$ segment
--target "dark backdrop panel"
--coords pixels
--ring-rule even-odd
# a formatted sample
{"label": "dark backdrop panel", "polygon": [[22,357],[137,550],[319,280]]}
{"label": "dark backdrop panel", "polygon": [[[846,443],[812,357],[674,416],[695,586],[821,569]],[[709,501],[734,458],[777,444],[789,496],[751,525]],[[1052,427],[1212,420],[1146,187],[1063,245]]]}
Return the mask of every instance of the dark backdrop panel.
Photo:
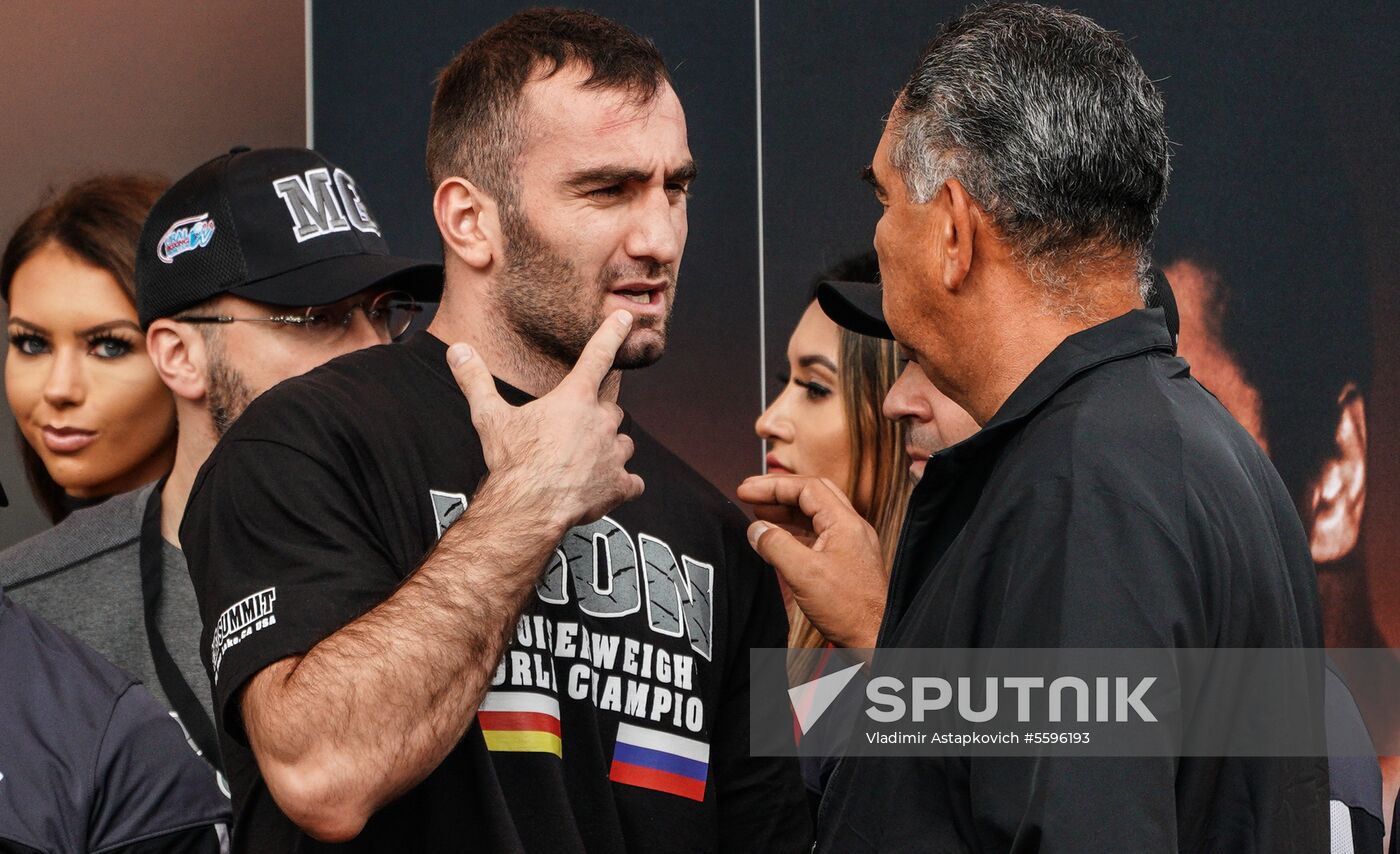
{"label": "dark backdrop panel", "polygon": [[[751,426],[759,405],[756,93],[752,4],[695,0],[658,4],[613,2],[590,2],[589,7],[654,39],[670,66],[687,116],[690,145],[701,171],[690,206],[690,230],[667,354],[658,365],[625,377],[622,403],[660,439],[728,493],[762,459]],[[367,0],[343,0],[313,6],[314,132],[316,147],[349,170],[363,183],[394,250],[429,258],[441,257],[422,158],[435,75],[469,39],[528,4],[499,0],[469,3],[425,0],[388,4]]]}

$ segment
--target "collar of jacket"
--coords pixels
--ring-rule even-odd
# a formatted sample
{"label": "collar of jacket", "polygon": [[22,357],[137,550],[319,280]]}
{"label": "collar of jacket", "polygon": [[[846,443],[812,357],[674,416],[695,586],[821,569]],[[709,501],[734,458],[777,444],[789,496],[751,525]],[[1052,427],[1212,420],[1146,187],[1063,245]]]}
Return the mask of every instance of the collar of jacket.
{"label": "collar of jacket", "polygon": [[1076,378],[1102,365],[1153,351],[1176,352],[1161,308],[1134,310],[1118,317],[1085,329],[1066,338],[1024,379],[980,431],[968,439],[935,455],[931,461],[943,458],[954,460],[969,453],[975,454],[1019,427],[1057,393]]}

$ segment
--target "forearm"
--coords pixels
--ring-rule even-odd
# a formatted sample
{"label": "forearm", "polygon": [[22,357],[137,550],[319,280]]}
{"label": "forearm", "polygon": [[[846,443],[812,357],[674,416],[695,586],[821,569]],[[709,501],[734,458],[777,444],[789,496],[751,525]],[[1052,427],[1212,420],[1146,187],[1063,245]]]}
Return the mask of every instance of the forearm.
{"label": "forearm", "polygon": [[317,644],[301,658],[280,662],[258,674],[243,695],[242,712],[249,739],[274,797],[295,821],[303,811],[309,824],[328,825],[326,836],[354,835],[365,818],[424,778],[456,745],[468,727],[544,565],[564,530],[548,513],[517,502],[509,485],[487,479],[460,520],[452,526],[425,560],[387,600]]}

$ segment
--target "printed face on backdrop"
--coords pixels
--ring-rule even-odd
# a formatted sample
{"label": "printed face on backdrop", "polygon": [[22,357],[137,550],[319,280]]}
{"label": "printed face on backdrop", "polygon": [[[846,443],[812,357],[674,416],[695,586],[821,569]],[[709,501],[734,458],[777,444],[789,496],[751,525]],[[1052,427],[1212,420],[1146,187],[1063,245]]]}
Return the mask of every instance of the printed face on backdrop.
{"label": "printed face on backdrop", "polygon": [[[284,380],[301,375],[343,354],[390,341],[386,331],[371,324],[365,312],[357,309],[376,295],[368,290],[316,311],[336,321],[349,315],[349,323],[329,322],[316,325],[289,325],[256,322],[224,324],[206,334],[208,360],[205,381],[205,401],[217,434],[222,435],[256,397]],[[223,314],[238,318],[251,318],[300,313],[298,309],[271,306],[224,294],[211,303],[209,314]]]}
{"label": "printed face on backdrop", "polygon": [[[789,340],[787,351],[788,369],[779,379],[782,387],[778,395],[756,421],[755,432],[768,444],[767,469],[769,473],[825,477],[847,491],[853,453],[850,431],[839,380],[840,329],[825,314],[818,303],[813,302],[807,308]],[[850,496],[859,511],[868,508],[873,484],[865,483]]]}
{"label": "printed face on backdrop", "polygon": [[173,458],[176,425],[173,399],[150,362],[134,305],[127,293],[110,273],[83,261],[53,241],[31,254],[16,270],[11,286],[8,331],[10,343],[5,368],[6,395],[24,438],[38,454],[50,476],[71,496],[92,497],[121,493],[156,479],[167,471]]}
{"label": "printed face on backdrop", "polygon": [[883,402],[884,417],[905,422],[906,428],[906,453],[910,459],[910,475],[915,484],[922,478],[928,457],[973,435],[980,428],[969,414],[936,388],[909,353],[901,349],[901,357],[904,367]]}
{"label": "printed face on backdrop", "polygon": [[664,352],[667,324],[674,303],[677,275],[687,235],[687,194],[694,172],[681,105],[673,90],[665,84],[649,104],[635,104],[623,90],[583,90],[586,72],[571,64],[548,78],[525,85],[523,107],[527,139],[519,158],[517,205],[502,204],[501,219],[507,254],[494,291],[499,310],[521,337],[560,363],[572,365],[605,316],[622,307],[634,314],[634,326],[617,357],[617,367],[634,368],[653,364]]}
{"label": "printed face on backdrop", "polygon": [[[1223,337],[1219,280],[1215,271],[1190,259],[1178,259],[1163,268],[1176,296],[1181,317],[1180,350],[1203,385],[1210,389],[1267,453],[1272,449],[1264,424],[1264,402]],[[1335,453],[1322,463],[1313,481],[1304,487],[1308,494],[1297,496],[1308,530],[1314,560],[1320,565],[1346,558],[1355,548],[1359,539],[1366,494],[1366,431],[1364,401],[1353,385],[1338,389]]]}

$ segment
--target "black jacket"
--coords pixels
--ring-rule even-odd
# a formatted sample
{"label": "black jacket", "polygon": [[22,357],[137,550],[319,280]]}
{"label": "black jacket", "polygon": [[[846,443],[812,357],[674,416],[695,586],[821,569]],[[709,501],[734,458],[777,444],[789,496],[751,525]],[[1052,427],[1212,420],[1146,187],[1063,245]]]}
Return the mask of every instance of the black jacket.
{"label": "black jacket", "polygon": [[[1177,359],[1160,310],[1138,310],[1069,337],[1032,372],[977,435],[933,457],[913,495],[895,564],[879,646],[968,648],[1227,647],[1321,647],[1322,638],[1314,569],[1304,531],[1285,487],[1259,446]],[[1327,849],[1327,773],[1325,759],[1137,758],[879,758],[842,759],[820,805],[820,851],[1055,852],[1131,851],[1313,852]]]}
{"label": "black jacket", "polygon": [[0,853],[33,854],[40,852],[101,852],[105,854],[186,854],[226,851],[230,804],[217,785],[215,773],[190,747],[180,725],[139,683],[83,645],[16,604],[0,591]]}

